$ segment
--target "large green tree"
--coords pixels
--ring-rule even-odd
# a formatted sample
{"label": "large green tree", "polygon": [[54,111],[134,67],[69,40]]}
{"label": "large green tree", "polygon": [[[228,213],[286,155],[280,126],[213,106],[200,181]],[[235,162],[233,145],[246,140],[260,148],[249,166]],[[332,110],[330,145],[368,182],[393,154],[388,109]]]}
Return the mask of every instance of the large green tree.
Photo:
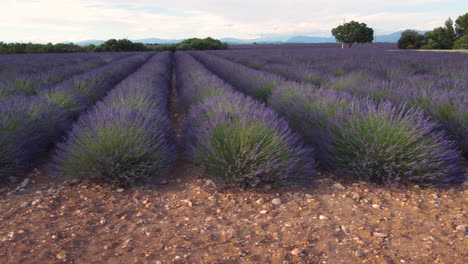
{"label": "large green tree", "polygon": [[465,35],[455,41],[453,49],[468,49],[468,34],[465,34]]}
{"label": "large green tree", "polygon": [[444,27],[438,27],[433,30],[426,33],[425,36],[427,44],[421,48],[428,49],[451,49],[453,48],[456,37],[455,31],[453,27],[453,22],[450,18],[446,20]]}
{"label": "large green tree", "polygon": [[355,21],[351,21],[332,29],[332,34],[336,39],[338,41],[346,44],[349,49],[354,43],[370,43],[373,41],[374,37],[373,38],[374,30],[368,27],[365,23],[360,23]]}
{"label": "large green tree", "polygon": [[458,17],[455,21],[455,30],[458,38],[462,37],[466,34],[468,34],[468,13],[465,13],[465,14]]}
{"label": "large green tree", "polygon": [[422,35],[417,32],[413,30],[405,30],[401,35],[400,39],[398,41],[398,48],[403,49],[417,49],[421,47],[424,43],[425,39],[424,35]]}

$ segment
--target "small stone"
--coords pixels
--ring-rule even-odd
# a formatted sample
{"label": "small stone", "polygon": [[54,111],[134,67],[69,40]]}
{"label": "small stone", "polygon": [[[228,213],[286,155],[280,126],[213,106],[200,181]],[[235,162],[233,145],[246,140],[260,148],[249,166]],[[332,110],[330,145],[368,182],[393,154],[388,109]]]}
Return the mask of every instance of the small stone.
{"label": "small stone", "polygon": [[372,204],[372,208],[376,209],[380,209],[382,207],[378,204]]}
{"label": "small stone", "polygon": [[56,258],[62,261],[66,261],[67,260],[67,256],[66,252],[62,251],[56,255]]}
{"label": "small stone", "polygon": [[263,210],[262,210],[258,213],[263,214],[267,214],[269,211],[265,209]]}
{"label": "small stone", "polygon": [[168,183],[168,181],[166,180],[162,180],[158,183],[161,185],[167,185]]}
{"label": "small stone", "polygon": [[21,207],[25,207],[29,205],[30,203],[27,201],[23,202],[20,206]]}
{"label": "small stone", "polygon": [[155,264],[163,264],[163,262],[161,261],[156,261]]}
{"label": "small stone", "polygon": [[80,184],[81,182],[81,180],[79,179],[72,179],[69,183],[70,186],[74,186]]}
{"label": "small stone", "polygon": [[313,195],[309,194],[305,194],[306,198],[313,198]]}
{"label": "small stone", "polygon": [[37,199],[35,200],[30,204],[34,206],[35,205],[39,204],[41,202],[39,201],[41,200]]}
{"label": "small stone", "polygon": [[293,226],[289,223],[287,223],[283,226],[287,227],[291,227]]}
{"label": "small stone", "polygon": [[434,193],[433,195],[432,193],[432,197],[435,199],[438,199],[440,197],[438,195]]}
{"label": "small stone", "polygon": [[117,190],[115,191],[120,193],[126,191],[122,188],[118,188],[119,189],[115,189]]}
{"label": "small stone", "polygon": [[359,200],[361,198],[360,194],[356,192],[352,192],[351,194],[351,198],[355,200]]}
{"label": "small stone", "polygon": [[290,253],[295,256],[297,256],[304,253],[304,250],[303,249],[295,248],[294,248]]}
{"label": "small stone", "polygon": [[10,232],[7,234],[8,240],[12,241],[10,240],[14,240],[15,236],[15,232]]}
{"label": "small stone", "polygon": [[329,217],[323,215],[319,215],[319,219],[322,220],[329,220]]}
{"label": "small stone", "polygon": [[355,252],[355,256],[358,257],[363,257],[364,256],[364,252],[361,250],[356,250]]}
{"label": "small stone", "polygon": [[334,185],[333,183],[333,188],[335,188],[341,190],[345,190],[345,187],[340,183],[335,183]]}
{"label": "small stone", "polygon": [[194,206],[193,205],[192,201],[188,199],[184,199],[186,200],[182,200],[180,201],[185,203],[190,207]]}
{"label": "small stone", "polygon": [[273,200],[271,201],[273,205],[280,205],[282,202],[280,198],[273,198],[275,199],[271,199]]}
{"label": "small stone", "polygon": [[101,219],[99,223],[102,225],[104,225],[108,222],[104,219],[102,219],[102,221]]}
{"label": "small stone", "polygon": [[455,229],[455,232],[466,233],[467,231],[467,225],[457,225]]}
{"label": "small stone", "polygon": [[128,247],[128,245],[133,241],[130,239],[128,239],[124,241],[121,247],[124,248]]}
{"label": "small stone", "polygon": [[374,232],[373,235],[377,237],[384,238],[388,237],[388,235],[384,233],[378,232]]}
{"label": "small stone", "polygon": [[345,226],[341,226],[341,230],[346,234],[348,234],[350,230],[349,231],[349,227]]}
{"label": "small stone", "polygon": [[261,198],[257,200],[256,203],[259,204],[264,204],[266,202],[264,198]]}
{"label": "small stone", "polygon": [[57,235],[53,235],[50,237],[54,240],[58,239],[58,236]]}
{"label": "small stone", "polygon": [[181,260],[183,258],[181,256],[177,256],[173,259],[176,260]]}
{"label": "small stone", "polygon": [[23,234],[25,231],[21,229],[19,231],[18,229],[18,234]]}
{"label": "small stone", "polygon": [[144,216],[143,215],[143,213],[141,212],[139,212],[135,215],[138,217]]}
{"label": "small stone", "polygon": [[20,184],[19,187],[22,188],[26,188],[30,182],[31,180],[28,178],[24,179]]}

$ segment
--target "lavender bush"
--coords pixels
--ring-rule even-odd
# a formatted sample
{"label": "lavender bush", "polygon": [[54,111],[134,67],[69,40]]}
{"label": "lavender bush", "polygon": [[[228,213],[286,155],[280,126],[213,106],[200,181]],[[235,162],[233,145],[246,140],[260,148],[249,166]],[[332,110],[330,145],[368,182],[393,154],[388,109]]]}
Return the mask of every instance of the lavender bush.
{"label": "lavender bush", "polygon": [[193,107],[188,115],[184,132],[188,139],[188,155],[195,163],[203,169],[203,176],[207,177],[231,186],[254,187],[267,183],[274,184],[284,184],[286,180],[301,179],[313,173],[314,164],[312,151],[303,147],[298,136],[290,131],[286,122],[260,103],[237,93],[226,93],[225,95],[208,97],[200,104]]}
{"label": "lavender bush", "polygon": [[170,72],[171,67],[168,53],[162,53],[155,56],[139,70],[124,80],[86,115],[80,118],[69,134],[66,141],[59,145],[56,158],[59,170],[64,176],[97,179],[125,185],[144,182],[150,177],[157,176],[167,171],[175,162],[174,134],[168,115],[168,103]]}
{"label": "lavender bush", "polygon": [[426,117],[423,112],[414,108],[398,107],[388,102],[383,102],[378,104],[368,100],[363,101],[348,94],[329,90],[318,90],[308,85],[293,83],[287,83],[276,89],[268,103],[272,107],[287,118],[293,128],[301,132],[309,143],[317,148],[318,159],[324,168],[332,170],[342,177],[351,177],[382,183],[401,183],[416,182],[422,184],[435,183],[440,184],[459,181],[463,178],[463,173],[457,165],[460,159],[459,153],[455,151],[453,142],[449,141],[443,132],[437,131],[437,124]]}
{"label": "lavender bush", "polygon": [[190,159],[202,169],[201,175],[212,179],[220,183],[230,186],[255,187],[268,183],[275,184],[282,184],[288,180],[296,179],[307,180],[306,176],[311,175],[315,166],[313,160],[313,152],[303,146],[298,136],[289,129],[286,121],[280,118],[272,111],[260,103],[237,92],[213,75],[191,57],[183,53],[176,53],[176,59],[178,72],[178,88],[184,99],[191,107],[185,123],[184,132],[188,155]]}
{"label": "lavender bush", "polygon": [[22,169],[27,167],[40,152],[44,152],[52,141],[57,138],[63,131],[69,123],[66,112],[58,107],[48,103],[44,100],[36,97],[18,96],[0,100],[0,176]]}
{"label": "lavender bush", "polygon": [[[0,99],[0,145],[1,149],[0,166],[0,174],[3,175],[28,168],[37,161],[38,157],[44,154],[47,150],[51,143],[57,140],[71,124],[71,118],[75,116],[92,102],[84,95],[80,94],[77,90],[53,88],[45,91],[39,96],[30,96],[22,95],[19,92],[15,95],[9,94],[7,98]],[[142,56],[138,55],[116,62],[117,66],[113,67],[109,65],[81,75],[75,78],[102,80],[108,76],[112,77],[109,81],[114,82],[119,81],[114,75],[120,73],[122,78],[133,70],[147,58],[150,54]],[[88,86],[88,91],[103,89],[96,94],[103,94],[104,90],[112,87],[103,85],[99,86]],[[105,81],[95,83],[109,85]]]}

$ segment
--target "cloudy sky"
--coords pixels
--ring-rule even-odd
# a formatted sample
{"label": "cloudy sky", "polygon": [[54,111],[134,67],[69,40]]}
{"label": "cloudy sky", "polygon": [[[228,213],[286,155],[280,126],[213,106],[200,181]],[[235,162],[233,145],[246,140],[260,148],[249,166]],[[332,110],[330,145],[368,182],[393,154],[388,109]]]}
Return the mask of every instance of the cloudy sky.
{"label": "cloudy sky", "polygon": [[343,19],[364,22],[374,29],[377,34],[385,34],[409,28],[427,30],[441,25],[449,17],[455,20],[458,15],[468,12],[468,1],[414,0],[394,0],[388,1],[366,0],[280,0],[167,0],[161,1],[147,0],[0,0],[0,41],[8,42],[19,41],[46,42],[77,41],[94,39],[127,38],[131,39],[156,38],[174,39],[211,36],[217,38],[230,37],[251,39],[261,37],[292,35],[330,36],[330,29],[342,23]]}

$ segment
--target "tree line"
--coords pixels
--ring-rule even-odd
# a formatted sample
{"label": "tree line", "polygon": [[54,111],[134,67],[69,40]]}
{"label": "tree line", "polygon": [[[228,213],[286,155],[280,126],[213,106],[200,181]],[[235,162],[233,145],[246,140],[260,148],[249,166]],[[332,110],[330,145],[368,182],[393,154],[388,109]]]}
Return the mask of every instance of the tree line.
{"label": "tree line", "polygon": [[468,13],[460,16],[454,22],[450,17],[446,20],[443,26],[434,29],[423,34],[420,34],[413,30],[405,30],[398,41],[398,47],[401,49],[468,49]]}
{"label": "tree line", "polygon": [[55,44],[49,43],[45,44],[25,43],[8,43],[0,42],[0,54],[20,54],[43,53],[65,53],[88,52],[120,52],[143,51],[166,51],[189,50],[204,50],[227,49],[227,44],[212,38],[208,37],[203,39],[195,38],[188,39],[176,44],[165,44],[167,45],[151,44],[147,45],[137,42],[133,42],[127,39],[110,39],[99,45],[92,45],[81,46],[71,43],[61,43]]}

